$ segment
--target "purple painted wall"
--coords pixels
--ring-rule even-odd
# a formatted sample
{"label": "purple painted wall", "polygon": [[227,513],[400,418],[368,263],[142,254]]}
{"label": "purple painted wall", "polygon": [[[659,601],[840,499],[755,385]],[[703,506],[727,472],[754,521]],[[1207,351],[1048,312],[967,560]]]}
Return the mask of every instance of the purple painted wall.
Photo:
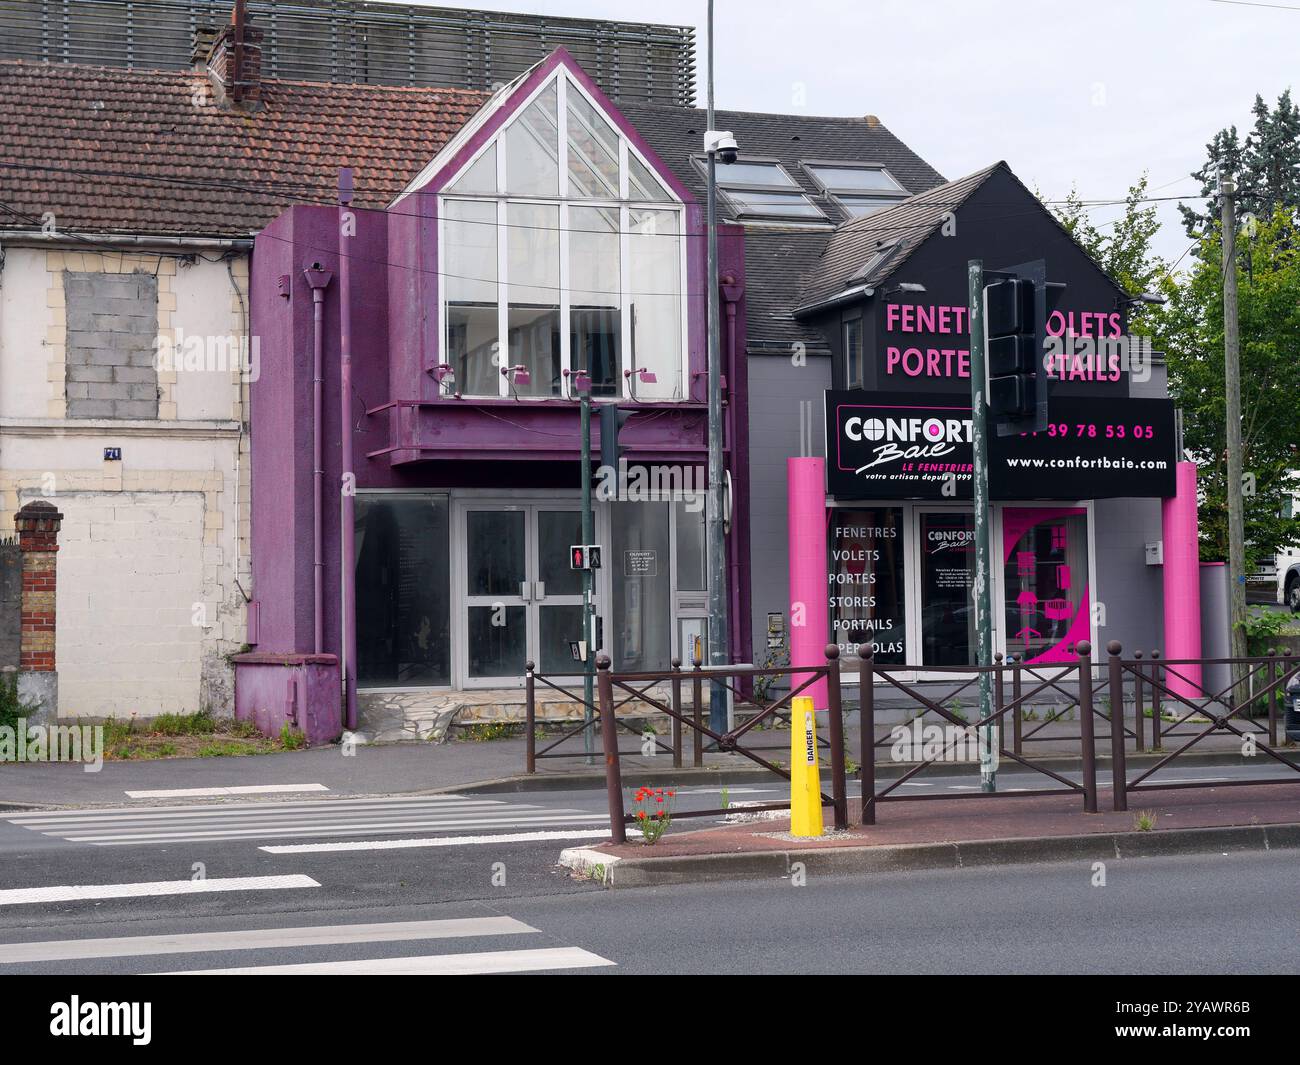
{"label": "purple painted wall", "polygon": [[254,653],[235,656],[236,691],[235,715],[238,720],[252,722],[264,735],[277,736],[283,726],[302,732],[309,746],[333,742],[341,735],[341,723],[338,711],[340,680],[338,660],[334,655],[279,655]]}
{"label": "purple painted wall", "polygon": [[[567,400],[460,400],[441,396],[428,370],[438,362],[439,319],[436,196],[439,178],[389,211],[358,211],[352,247],[353,394],[351,419],[357,488],[578,487],[580,443],[577,404]],[[257,237],[253,259],[251,303],[252,331],[261,339],[262,375],[251,385],[252,593],[261,610],[257,652],[292,653],[313,650],[312,531],[312,299],[302,271],[314,261],[335,274],[325,298],[323,432],[324,634],[326,651],[339,649],[340,508],[338,211],[330,207],[291,207]],[[686,204],[689,396],[686,403],[646,403],[621,434],[629,460],[703,464],[707,456],[705,268],[702,211],[687,190],[561,49],[526,80],[457,157],[462,158],[506,121],[520,100],[559,62],[566,62]],[[747,437],[743,230],[725,226],[720,232],[720,275],[734,279],[728,293],[737,308],[735,334],[723,336],[727,397],[725,434],[734,498],[730,547],[733,655],[743,661],[752,654],[749,624]],[[237,684],[260,684],[250,667],[237,674]],[[288,298],[281,294],[278,278],[289,276]]]}

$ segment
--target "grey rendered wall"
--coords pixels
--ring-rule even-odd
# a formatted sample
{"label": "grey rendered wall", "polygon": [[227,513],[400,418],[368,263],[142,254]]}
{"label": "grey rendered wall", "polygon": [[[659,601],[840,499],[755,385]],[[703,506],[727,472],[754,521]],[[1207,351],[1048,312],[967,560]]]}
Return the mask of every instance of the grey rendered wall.
{"label": "grey rendered wall", "polygon": [[831,362],[827,356],[809,356],[804,366],[795,366],[787,356],[752,356],[748,359],[749,393],[752,616],[755,662],[761,661],[765,653],[768,612],[784,614],[788,633],[789,588],[788,581],[786,460],[791,457],[824,455],[824,392],[830,388]]}
{"label": "grey rendered wall", "polygon": [[[1225,658],[1231,656],[1229,617],[1230,619],[1228,572],[1226,565],[1202,563],[1200,570],[1201,596],[1202,658]],[[1217,691],[1226,688],[1231,682],[1230,668],[1224,666],[1212,666],[1203,668],[1203,684],[1208,690]]]}
{"label": "grey rendered wall", "polygon": [[1163,649],[1163,567],[1146,565],[1144,544],[1162,540],[1161,501],[1157,499],[1102,499],[1096,501],[1094,509],[1094,534],[1097,572],[1094,577],[1094,610],[1099,602],[1105,611],[1099,619],[1097,656],[1102,656],[1109,641],[1119,640],[1126,658],[1135,650],[1142,650],[1144,657],[1154,649]]}

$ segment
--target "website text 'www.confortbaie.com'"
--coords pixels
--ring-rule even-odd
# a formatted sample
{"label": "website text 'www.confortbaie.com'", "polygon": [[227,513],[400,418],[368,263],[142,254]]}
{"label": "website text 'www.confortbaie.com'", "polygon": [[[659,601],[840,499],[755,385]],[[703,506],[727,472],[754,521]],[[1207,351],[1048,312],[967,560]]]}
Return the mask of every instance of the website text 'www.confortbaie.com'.
{"label": "website text 'www.confortbaie.com'", "polygon": [[1076,456],[1072,458],[1047,459],[1043,458],[1019,458],[1007,457],[1006,462],[1007,466],[1013,468],[1048,469],[1071,469],[1130,470],[1141,469],[1162,470],[1168,468],[1168,462],[1164,460],[1137,460],[1124,458],[1090,457]]}

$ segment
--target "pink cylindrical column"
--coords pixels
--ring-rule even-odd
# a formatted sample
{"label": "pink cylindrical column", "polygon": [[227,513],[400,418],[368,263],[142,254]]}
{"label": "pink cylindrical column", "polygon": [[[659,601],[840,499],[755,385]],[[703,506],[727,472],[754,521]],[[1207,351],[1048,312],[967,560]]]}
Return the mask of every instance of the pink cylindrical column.
{"label": "pink cylindrical column", "polygon": [[[827,606],[827,574],[824,458],[807,457],[787,459],[790,617],[790,653],[792,665],[825,665],[825,647],[829,644]],[[823,679],[801,693],[811,695],[818,711],[827,707],[827,686]],[[792,677],[792,683],[797,686],[806,675]]]}
{"label": "pink cylindrical column", "polygon": [[[1164,641],[1162,653],[1165,660],[1201,658],[1199,538],[1197,508],[1197,468],[1194,462],[1179,462],[1176,466],[1176,495],[1162,502],[1163,552]],[[1195,686],[1201,683],[1201,666],[1175,666],[1167,677],[1168,689],[1189,699],[1200,694]],[[1173,675],[1175,670],[1187,679]]]}

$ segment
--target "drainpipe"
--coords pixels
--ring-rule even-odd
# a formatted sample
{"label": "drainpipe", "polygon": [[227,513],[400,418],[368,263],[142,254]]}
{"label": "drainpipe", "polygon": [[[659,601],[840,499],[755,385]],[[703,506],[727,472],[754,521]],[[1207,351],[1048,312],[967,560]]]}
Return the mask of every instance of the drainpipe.
{"label": "drainpipe", "polygon": [[727,276],[721,279],[721,293],[725,303],[727,347],[726,366],[730,399],[728,403],[727,419],[730,429],[732,479],[730,497],[731,508],[728,568],[729,572],[728,587],[730,601],[730,616],[733,620],[729,636],[737,652],[742,642],[739,638],[743,622],[740,615],[739,542],[738,532],[743,523],[738,513],[738,505],[745,497],[737,481],[739,452],[738,437],[742,429],[737,423],[738,417],[735,402],[737,391],[736,335],[738,302],[744,289],[733,276]]}
{"label": "drainpipe", "polygon": [[341,508],[341,673],[344,691],[346,729],[355,730],[357,722],[355,671],[356,658],[354,505],[355,499],[355,472],[353,468],[352,409],[352,363],[350,245],[357,219],[349,206],[353,197],[353,173],[351,168],[341,168],[339,174],[339,196],[340,361],[341,463],[340,499]]}
{"label": "drainpipe", "polygon": [[323,350],[325,293],[333,275],[318,262],[314,262],[304,270],[304,275],[312,291],[313,309],[313,573],[314,654],[322,654],[324,647],[324,613],[323,494],[324,471],[323,462]]}

